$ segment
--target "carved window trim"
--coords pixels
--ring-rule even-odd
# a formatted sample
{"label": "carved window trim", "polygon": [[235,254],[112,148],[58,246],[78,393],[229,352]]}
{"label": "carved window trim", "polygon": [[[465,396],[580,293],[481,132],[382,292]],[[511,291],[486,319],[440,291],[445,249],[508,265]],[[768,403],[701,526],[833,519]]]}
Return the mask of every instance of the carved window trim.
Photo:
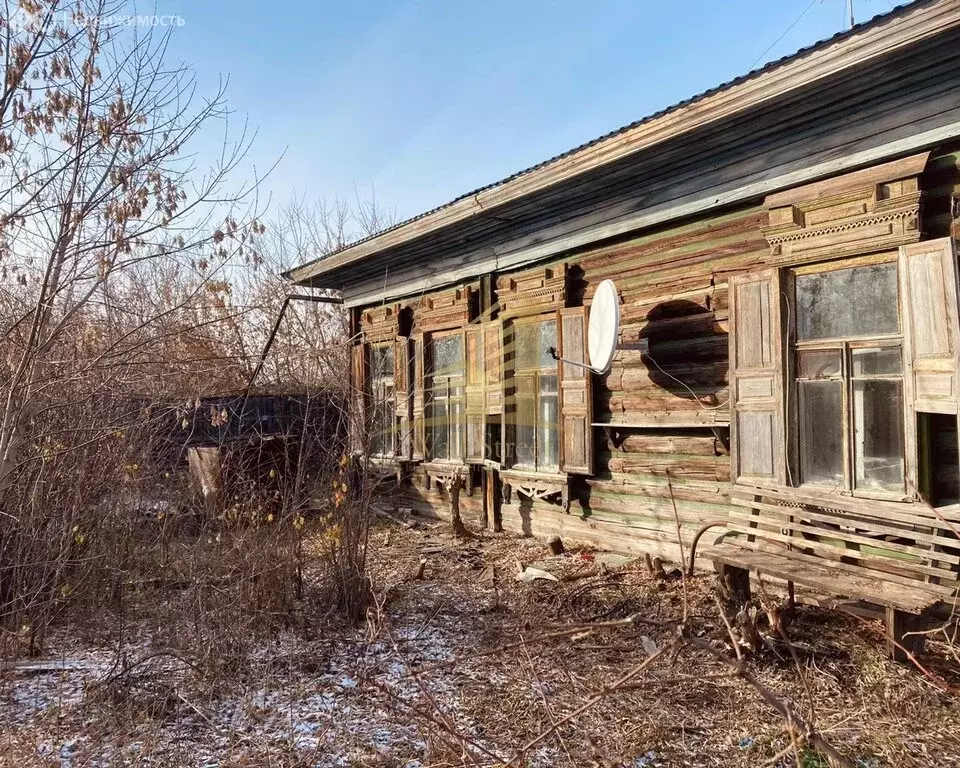
{"label": "carved window trim", "polygon": [[[423,296],[413,306],[412,359],[411,366],[413,370],[412,403],[413,461],[420,463],[422,467],[431,468],[436,472],[440,467],[445,472],[469,472],[465,449],[462,456],[448,459],[438,459],[430,456],[427,445],[427,421],[430,404],[430,393],[432,377],[432,349],[435,338],[458,334],[462,339],[464,359],[464,368],[462,388],[466,388],[467,343],[466,333],[479,298],[479,283],[468,283]],[[461,448],[465,447],[465,408],[461,408],[459,428]],[[460,398],[465,401],[466,393]]]}
{"label": "carved window trim", "polygon": [[770,264],[786,266],[893,250],[921,239],[920,215],[921,211],[920,176],[924,170],[929,152],[771,195],[764,200],[768,222],[761,230],[770,247]]}

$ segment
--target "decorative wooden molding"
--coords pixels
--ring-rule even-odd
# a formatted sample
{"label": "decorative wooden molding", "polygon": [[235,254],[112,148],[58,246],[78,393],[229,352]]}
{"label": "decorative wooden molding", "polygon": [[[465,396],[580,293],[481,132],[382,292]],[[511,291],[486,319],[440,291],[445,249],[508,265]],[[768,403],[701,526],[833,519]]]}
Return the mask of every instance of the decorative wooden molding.
{"label": "decorative wooden molding", "polygon": [[465,464],[449,463],[425,463],[420,466],[425,474],[425,487],[428,491],[435,484],[449,490],[453,481],[459,476],[464,478],[465,483],[464,488],[466,495],[471,496],[473,491],[472,474],[469,467]]}
{"label": "decorative wooden molding", "polygon": [[497,284],[497,297],[500,304],[500,317],[511,317],[542,313],[563,308],[565,303],[567,276],[567,264],[562,264],[557,266],[541,267],[516,274],[499,277]]}
{"label": "decorative wooden molding", "polygon": [[418,305],[414,307],[414,318],[417,331],[430,331],[442,329],[459,327],[469,322],[471,318],[471,303],[474,296],[478,294],[478,284],[468,284],[440,292],[423,296]]}
{"label": "decorative wooden molding", "polygon": [[502,485],[502,497],[504,502],[509,504],[514,490],[518,493],[532,500],[558,499],[565,513],[569,512],[569,483],[566,475],[541,475],[533,473],[505,471],[500,474]]}
{"label": "decorative wooden molding", "polygon": [[399,334],[399,316],[401,309],[401,305],[397,303],[373,307],[365,310],[361,313],[360,324],[365,342],[375,343],[394,340]]}
{"label": "decorative wooden molding", "polygon": [[772,262],[778,264],[794,264],[888,250],[920,240],[920,211],[921,195],[919,180],[929,153],[918,155],[773,195],[765,200],[769,224],[761,230],[771,247]]}

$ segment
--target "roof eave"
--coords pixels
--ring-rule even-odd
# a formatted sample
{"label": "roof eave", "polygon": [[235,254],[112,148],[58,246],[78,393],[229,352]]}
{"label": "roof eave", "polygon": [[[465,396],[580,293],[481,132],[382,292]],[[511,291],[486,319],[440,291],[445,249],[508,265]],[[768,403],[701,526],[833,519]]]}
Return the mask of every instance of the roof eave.
{"label": "roof eave", "polygon": [[288,271],[284,277],[300,285],[316,285],[317,278],[440,229],[558,184],[672,138],[707,128],[710,124],[737,114],[865,62],[891,55],[894,51],[960,25],[960,4],[950,0],[934,0],[903,6],[891,12],[672,107],[572,151],[475,192],[327,256]]}

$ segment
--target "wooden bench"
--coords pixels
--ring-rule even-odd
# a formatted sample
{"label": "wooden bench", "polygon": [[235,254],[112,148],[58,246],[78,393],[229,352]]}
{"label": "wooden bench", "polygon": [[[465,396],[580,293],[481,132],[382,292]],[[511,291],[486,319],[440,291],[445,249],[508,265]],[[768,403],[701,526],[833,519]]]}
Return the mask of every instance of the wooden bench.
{"label": "wooden bench", "polygon": [[728,531],[705,552],[741,599],[749,599],[750,573],[786,580],[792,601],[794,583],[835,598],[863,601],[886,609],[888,647],[895,658],[904,658],[903,647],[912,652],[920,650],[922,636],[903,634],[920,628],[934,609],[957,601],[960,582],[960,505],[934,509],[923,502],[907,503],[868,500],[793,488],[762,488],[737,484],[730,489],[730,512],[724,525]]}

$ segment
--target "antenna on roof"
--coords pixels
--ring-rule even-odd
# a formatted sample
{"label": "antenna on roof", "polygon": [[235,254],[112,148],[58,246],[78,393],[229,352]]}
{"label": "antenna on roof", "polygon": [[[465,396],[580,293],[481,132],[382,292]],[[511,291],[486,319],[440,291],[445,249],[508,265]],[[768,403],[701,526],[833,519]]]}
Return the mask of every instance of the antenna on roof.
{"label": "antenna on roof", "polygon": [[847,5],[849,13],[850,28],[853,28],[855,25],[854,0],[847,0]]}

